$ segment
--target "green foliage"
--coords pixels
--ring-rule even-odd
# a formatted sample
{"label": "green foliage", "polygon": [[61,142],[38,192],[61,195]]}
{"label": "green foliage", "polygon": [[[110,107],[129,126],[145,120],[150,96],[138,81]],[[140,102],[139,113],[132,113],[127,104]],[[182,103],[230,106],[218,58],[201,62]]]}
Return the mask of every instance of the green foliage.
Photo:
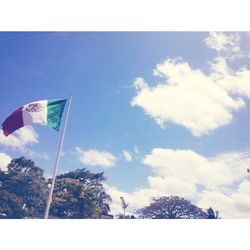
{"label": "green foliage", "polygon": [[[20,217],[41,217],[43,212],[44,212],[47,193],[47,185],[46,180],[43,175],[43,170],[36,166],[34,162],[23,157],[12,160],[8,166],[8,171],[0,174],[0,191],[5,191],[7,193],[1,192],[0,199],[6,200],[5,202],[9,201],[9,206],[10,208],[14,206],[12,203],[14,202],[18,208],[21,207]],[[13,218],[14,215],[12,213],[8,213],[8,218]],[[2,202],[0,205],[3,210]],[[6,202],[5,206],[8,204]]]}
{"label": "green foliage", "polygon": [[56,180],[56,183],[52,202],[50,212],[51,216],[62,218],[101,218],[102,215],[107,215],[109,211],[109,204],[111,200],[110,196],[105,193],[103,186],[102,181],[104,181],[103,173],[99,173],[95,174],[88,171],[84,169],[78,169],[78,170],[69,172],[69,173],[59,175]]}
{"label": "green foliage", "polygon": [[[11,161],[6,172],[0,171],[0,218],[42,218],[45,210],[45,206],[48,193],[48,187],[51,182],[51,180],[46,181],[43,175],[44,173],[42,169],[36,166],[34,162],[23,157],[20,157]],[[84,169],[80,169],[62,174],[57,177],[50,212],[50,216],[58,218],[100,218],[104,215],[108,215],[109,210],[110,212],[109,204],[111,200],[110,196],[106,194],[102,183],[105,179],[102,173],[92,173]]]}
{"label": "green foliage", "polygon": [[22,207],[22,201],[15,195],[6,191],[0,191],[0,218],[3,219],[12,218],[17,219],[22,218],[25,216],[25,212],[23,208]]}
{"label": "green foliage", "polygon": [[[36,166],[34,162],[23,157],[20,157],[11,161],[6,172],[0,171],[0,218],[42,218],[45,210],[45,206],[48,193],[48,187],[51,182],[51,180],[46,181],[43,175],[44,173],[42,169]],[[109,211],[109,204],[111,200],[110,196],[106,194],[102,183],[105,179],[102,173],[92,173],[84,169],[79,169],[77,170],[62,174],[57,177],[50,212],[50,216],[60,218],[100,218],[104,215],[107,215]]]}
{"label": "green foliage", "polygon": [[206,219],[207,215],[203,210],[192,204],[187,199],[176,196],[162,196],[164,197],[157,198],[153,198],[153,201],[150,205],[143,208],[137,211],[137,214],[138,212],[140,218],[161,219]]}

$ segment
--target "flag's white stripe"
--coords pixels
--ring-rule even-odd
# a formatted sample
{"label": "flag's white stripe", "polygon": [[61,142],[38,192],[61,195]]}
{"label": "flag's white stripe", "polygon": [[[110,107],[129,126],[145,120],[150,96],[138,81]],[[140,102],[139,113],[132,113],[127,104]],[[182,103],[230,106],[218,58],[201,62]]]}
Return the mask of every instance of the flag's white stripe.
{"label": "flag's white stripe", "polygon": [[34,102],[24,105],[22,111],[24,126],[36,123],[43,125],[46,125],[47,123],[47,107],[48,101],[46,100],[40,100],[42,101],[38,101]]}

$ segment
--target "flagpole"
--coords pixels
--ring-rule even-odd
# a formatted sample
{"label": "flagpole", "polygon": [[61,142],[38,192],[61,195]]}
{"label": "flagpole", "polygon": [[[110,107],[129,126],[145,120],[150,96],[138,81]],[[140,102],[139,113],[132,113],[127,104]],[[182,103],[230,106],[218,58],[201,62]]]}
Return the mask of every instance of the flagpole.
{"label": "flagpole", "polygon": [[65,133],[67,125],[69,114],[70,108],[71,106],[72,96],[70,96],[65,120],[63,129],[60,141],[59,147],[57,153],[55,165],[52,181],[49,193],[47,200],[46,207],[44,215],[44,219],[48,219],[49,212],[50,206],[52,199],[53,192],[55,183],[56,175],[58,167],[61,154],[64,138]]}

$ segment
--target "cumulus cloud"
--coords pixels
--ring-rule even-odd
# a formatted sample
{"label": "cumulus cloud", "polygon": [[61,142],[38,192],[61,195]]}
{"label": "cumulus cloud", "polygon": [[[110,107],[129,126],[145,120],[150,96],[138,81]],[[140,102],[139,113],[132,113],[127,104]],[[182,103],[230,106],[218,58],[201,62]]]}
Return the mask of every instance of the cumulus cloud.
{"label": "cumulus cloud", "polygon": [[19,150],[21,153],[27,157],[32,158],[39,158],[45,160],[49,160],[50,158],[48,154],[44,152],[37,152],[33,150],[31,150],[28,146],[33,144],[37,144],[39,141],[39,137],[37,133],[33,127],[29,126],[25,126],[7,137],[4,136],[2,130],[0,130],[0,146],[6,147],[9,149],[15,150]]}
{"label": "cumulus cloud", "polygon": [[152,169],[154,175],[148,177],[148,188],[140,188],[130,193],[121,191],[114,187],[106,185],[107,190],[110,194],[113,200],[111,207],[112,211],[119,212],[121,208],[119,197],[124,196],[126,201],[130,203],[128,210],[131,214],[137,209],[149,204],[151,198],[154,196],[158,197],[164,195],[178,195],[190,199],[192,202],[205,209],[211,206],[215,209],[219,210],[220,214],[223,218],[250,218],[250,208],[249,204],[250,198],[250,181],[247,180],[247,174],[246,169],[250,163],[250,154],[245,152],[235,152],[227,153],[208,158],[197,153],[191,150],[175,150],[160,148],[154,148],[152,152],[144,157],[143,163]]}
{"label": "cumulus cloud", "polygon": [[5,153],[1,153],[0,151],[0,168],[2,171],[6,171],[7,169],[8,164],[11,162],[12,158],[8,155]]}
{"label": "cumulus cloud", "polygon": [[238,187],[238,190],[236,190],[240,193],[250,195],[250,181],[244,180],[243,183],[242,181]]}
{"label": "cumulus cloud", "polygon": [[[163,128],[167,122],[171,122],[175,124],[183,126],[192,132],[193,136],[200,136],[208,134],[218,128],[229,124],[233,118],[233,113],[246,106],[243,98],[250,98],[250,71],[245,65],[235,70],[229,67],[226,56],[216,56],[213,60],[208,62],[209,74],[198,68],[192,68],[189,63],[181,58],[169,58],[155,67],[153,75],[162,77],[163,81],[154,86],[150,86],[142,77],[137,78],[133,84],[137,92],[135,96],[131,101],[131,106],[137,106],[142,108],[146,114],[150,116]],[[206,45],[219,51],[225,50],[228,51],[237,51],[237,43],[239,39],[232,36],[227,36],[221,33],[216,35],[212,33],[206,41]]]}
{"label": "cumulus cloud", "polygon": [[133,158],[129,151],[125,150],[122,151],[124,157],[127,162],[131,162]]}
{"label": "cumulus cloud", "polygon": [[215,207],[219,210],[220,214],[223,218],[227,218],[244,219],[250,218],[249,216],[250,208],[250,195],[248,194],[243,194],[237,191],[237,190],[231,194],[229,195],[225,195],[225,194],[214,191],[210,191],[206,190],[199,195],[201,195],[201,199],[199,201],[197,205],[201,207],[208,206],[206,205],[210,204],[210,206]]}
{"label": "cumulus cloud", "polygon": [[221,32],[210,32],[208,37],[205,39],[205,43],[207,47],[215,50],[218,52],[238,52],[240,51],[240,47],[239,43],[240,39],[240,35],[237,33],[233,33],[226,35],[225,33]]}
{"label": "cumulus cloud", "polygon": [[196,193],[196,187],[195,183],[184,180],[174,176],[150,176],[149,175],[148,180],[149,185],[152,189],[157,190],[163,193],[174,194],[178,196],[189,198],[191,198],[195,197]]}
{"label": "cumulus cloud", "polygon": [[246,169],[250,162],[250,155],[243,156],[243,153],[235,153],[220,155],[215,158],[210,159],[198,154],[191,150],[175,150],[159,148],[154,148],[151,153],[144,158],[143,163],[150,166],[156,174],[165,177],[170,176],[187,183],[200,184],[207,188],[211,189],[233,184],[236,181],[242,180],[246,174]]}
{"label": "cumulus cloud", "polygon": [[12,134],[7,137],[4,136],[2,130],[0,130],[0,145],[1,145],[14,149],[22,149],[27,145],[31,144],[38,143],[38,139],[39,137],[34,128],[30,126],[26,126],[18,130]]}
{"label": "cumulus cloud", "polygon": [[100,166],[104,168],[109,168],[114,166],[117,160],[117,159],[114,155],[109,152],[96,150],[97,149],[83,150],[77,146],[76,148],[76,154],[78,157],[79,161],[85,165],[94,166]]}
{"label": "cumulus cloud", "polygon": [[[169,122],[185,127],[195,136],[200,136],[212,133],[215,130],[230,123],[233,119],[234,113],[247,106],[245,100],[250,98],[250,74],[249,65],[245,60],[249,55],[249,45],[246,41],[247,34],[239,33],[233,33],[211,32],[204,42],[207,48],[214,50],[217,54],[213,59],[207,62],[208,67],[206,70],[192,67],[190,63],[181,58],[168,58],[154,67],[154,76],[162,78],[158,84],[151,84],[146,82],[143,77],[138,77],[134,82],[136,94],[131,101],[131,106],[142,108],[146,114],[150,116],[163,128]],[[176,195],[185,197],[204,209],[212,206],[215,210],[218,209],[222,218],[250,218],[250,182],[246,170],[250,164],[250,154],[246,152],[231,152],[217,155],[213,157],[207,157],[191,150],[175,150],[160,148],[155,148],[141,160],[152,170],[152,176],[148,176],[148,186],[144,188],[138,188],[132,192],[125,192],[113,187],[106,185],[106,188],[111,195],[112,199],[111,209],[117,213],[122,211],[119,197],[123,195],[129,204],[128,211],[130,212],[149,204],[151,196]],[[236,59],[240,61],[232,67],[232,61]],[[241,36],[245,36],[244,41]]]}

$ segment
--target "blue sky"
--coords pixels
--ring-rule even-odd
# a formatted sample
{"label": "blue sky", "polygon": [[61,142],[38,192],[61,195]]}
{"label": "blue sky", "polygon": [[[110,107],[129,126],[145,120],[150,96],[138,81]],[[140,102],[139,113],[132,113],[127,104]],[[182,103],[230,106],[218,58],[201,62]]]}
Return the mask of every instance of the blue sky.
{"label": "blue sky", "polygon": [[[86,167],[92,171],[104,171],[107,178],[107,189],[114,200],[113,211],[118,212],[120,208],[119,199],[121,194],[129,200],[131,210],[146,204],[153,195],[174,194],[186,197],[202,207],[214,206],[227,218],[235,217],[240,218],[249,216],[250,207],[249,178],[245,170],[250,164],[250,131],[247,125],[250,121],[249,99],[250,95],[250,68],[249,64],[250,50],[249,45],[250,37],[248,33],[168,32],[99,32],[53,33],[39,32],[8,33],[2,32],[0,36],[0,120],[2,121],[15,110],[24,104],[37,100],[73,97],[72,104],[59,171],[60,172]],[[56,151],[60,134],[48,127],[36,125],[12,136],[20,140],[12,144],[0,137],[0,151],[4,160],[24,155],[34,160],[36,164],[44,169],[47,176],[52,173]],[[227,206],[231,206],[231,212],[225,211]]]}

